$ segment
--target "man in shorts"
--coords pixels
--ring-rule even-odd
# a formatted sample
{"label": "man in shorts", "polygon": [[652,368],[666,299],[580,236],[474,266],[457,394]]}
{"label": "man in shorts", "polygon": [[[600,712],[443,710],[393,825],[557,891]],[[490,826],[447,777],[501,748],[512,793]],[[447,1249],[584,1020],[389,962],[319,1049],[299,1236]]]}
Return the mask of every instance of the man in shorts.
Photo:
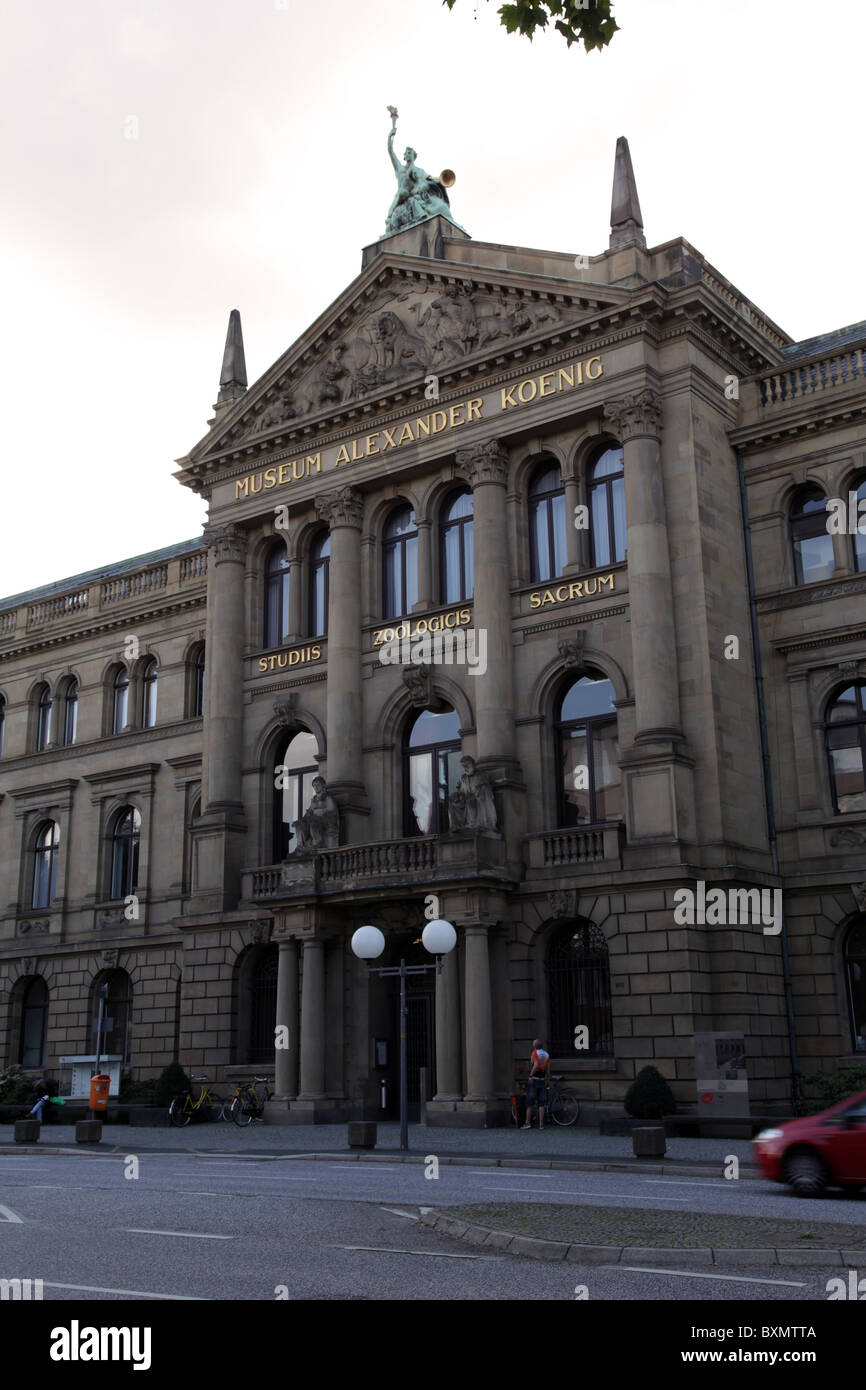
{"label": "man in shorts", "polygon": [[539,1115],[539,1129],[544,1129],[546,1088],[550,1078],[550,1054],[542,1047],[540,1039],[535,1039],[531,1056],[531,1068],[527,1085],[526,1108],[526,1121],[522,1128],[527,1129],[531,1128],[532,1112],[537,1108]]}

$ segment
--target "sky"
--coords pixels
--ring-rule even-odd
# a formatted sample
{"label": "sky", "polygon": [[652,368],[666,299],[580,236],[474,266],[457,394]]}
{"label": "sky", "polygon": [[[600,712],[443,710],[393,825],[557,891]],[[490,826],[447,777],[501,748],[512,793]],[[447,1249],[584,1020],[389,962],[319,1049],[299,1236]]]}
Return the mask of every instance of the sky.
{"label": "sky", "polygon": [[196,536],[207,505],[175,480],[176,462],[205,434],[215,400],[229,311],[241,311],[250,386],[360,272],[361,249],[381,236],[395,185],[386,147],[390,103],[399,108],[398,148],[412,144],[424,169],[456,171],[450,202],[455,219],[478,239],[595,256],[607,248],[616,137],[629,138],[649,247],[681,235],[796,340],[866,319],[866,287],[860,247],[866,198],[860,151],[866,4],[848,0],[821,9],[811,0],[615,0],[619,30],[608,49],[590,54],[550,32],[531,41],[500,28],[497,0],[458,0],[453,11],[432,0],[5,0],[0,77],[0,380],[5,398],[0,521],[0,596],[14,594]]}

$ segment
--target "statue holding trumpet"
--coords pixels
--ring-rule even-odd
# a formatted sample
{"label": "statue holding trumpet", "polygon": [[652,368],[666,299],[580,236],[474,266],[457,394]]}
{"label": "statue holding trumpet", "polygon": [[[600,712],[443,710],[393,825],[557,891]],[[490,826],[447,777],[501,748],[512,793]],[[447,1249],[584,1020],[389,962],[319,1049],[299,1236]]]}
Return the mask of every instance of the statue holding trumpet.
{"label": "statue holding trumpet", "polygon": [[393,123],[388,139],[388,151],[397,180],[398,187],[387,216],[385,235],[390,235],[436,215],[445,217],[463,232],[452,216],[446,189],[456,181],[452,170],[445,169],[436,180],[416,164],[416,152],[410,147],[405,148],[403,164],[394,151],[393,145],[398,115],[396,107],[387,106]]}

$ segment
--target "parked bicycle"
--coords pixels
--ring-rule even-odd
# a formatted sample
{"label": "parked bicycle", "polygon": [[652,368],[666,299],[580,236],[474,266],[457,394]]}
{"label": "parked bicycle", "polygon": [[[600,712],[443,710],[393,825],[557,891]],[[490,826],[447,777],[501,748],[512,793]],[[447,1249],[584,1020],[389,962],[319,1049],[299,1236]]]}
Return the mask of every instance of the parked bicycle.
{"label": "parked bicycle", "polygon": [[[556,1084],[564,1079],[563,1075],[553,1075],[547,1087],[544,1107],[546,1116],[560,1126],[570,1126],[577,1121],[580,1111],[579,1101],[575,1096],[561,1091]],[[512,1095],[511,1103],[515,1126],[519,1128],[521,1124],[517,1096]],[[526,1083],[524,1080],[523,1085],[525,1090]]]}
{"label": "parked bicycle", "polygon": [[193,1076],[191,1079],[200,1083],[200,1093],[195,1099],[190,1091],[177,1095],[172,1099],[169,1109],[169,1119],[171,1124],[178,1127],[183,1127],[189,1124],[194,1115],[212,1108],[220,1107],[221,1113],[226,1101],[209,1090],[207,1076]]}
{"label": "parked bicycle", "polygon": [[238,1126],[247,1126],[254,1120],[263,1120],[264,1105],[274,1095],[268,1088],[270,1080],[266,1077],[254,1077],[252,1081],[239,1086],[229,1108],[229,1116]]}

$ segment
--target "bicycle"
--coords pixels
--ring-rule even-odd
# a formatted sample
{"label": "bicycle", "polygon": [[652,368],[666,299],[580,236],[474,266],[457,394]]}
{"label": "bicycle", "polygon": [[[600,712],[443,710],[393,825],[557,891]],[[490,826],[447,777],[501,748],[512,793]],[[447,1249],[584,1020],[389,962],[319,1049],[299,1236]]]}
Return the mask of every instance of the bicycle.
{"label": "bicycle", "polygon": [[[273,1092],[268,1090],[269,1077],[254,1077],[252,1081],[239,1086],[229,1108],[230,1117],[238,1126],[248,1126],[254,1119],[262,1121],[265,1102],[271,1099]],[[266,1087],[262,1093],[258,1088],[262,1086]]]}
{"label": "bicycle", "polygon": [[220,1097],[211,1092],[207,1084],[208,1078],[204,1076],[193,1076],[191,1080],[201,1082],[199,1095],[194,1099],[191,1091],[177,1095],[172,1099],[169,1109],[169,1122],[176,1127],[183,1127],[189,1124],[194,1114],[219,1106],[223,1110],[226,1102]]}
{"label": "bicycle", "polygon": [[[547,1116],[560,1126],[570,1126],[577,1121],[580,1111],[579,1101],[575,1096],[563,1092],[554,1084],[564,1079],[563,1075],[553,1075],[547,1087],[544,1109]],[[512,1112],[516,1127],[520,1127],[517,1097],[512,1095],[511,1100]]]}

